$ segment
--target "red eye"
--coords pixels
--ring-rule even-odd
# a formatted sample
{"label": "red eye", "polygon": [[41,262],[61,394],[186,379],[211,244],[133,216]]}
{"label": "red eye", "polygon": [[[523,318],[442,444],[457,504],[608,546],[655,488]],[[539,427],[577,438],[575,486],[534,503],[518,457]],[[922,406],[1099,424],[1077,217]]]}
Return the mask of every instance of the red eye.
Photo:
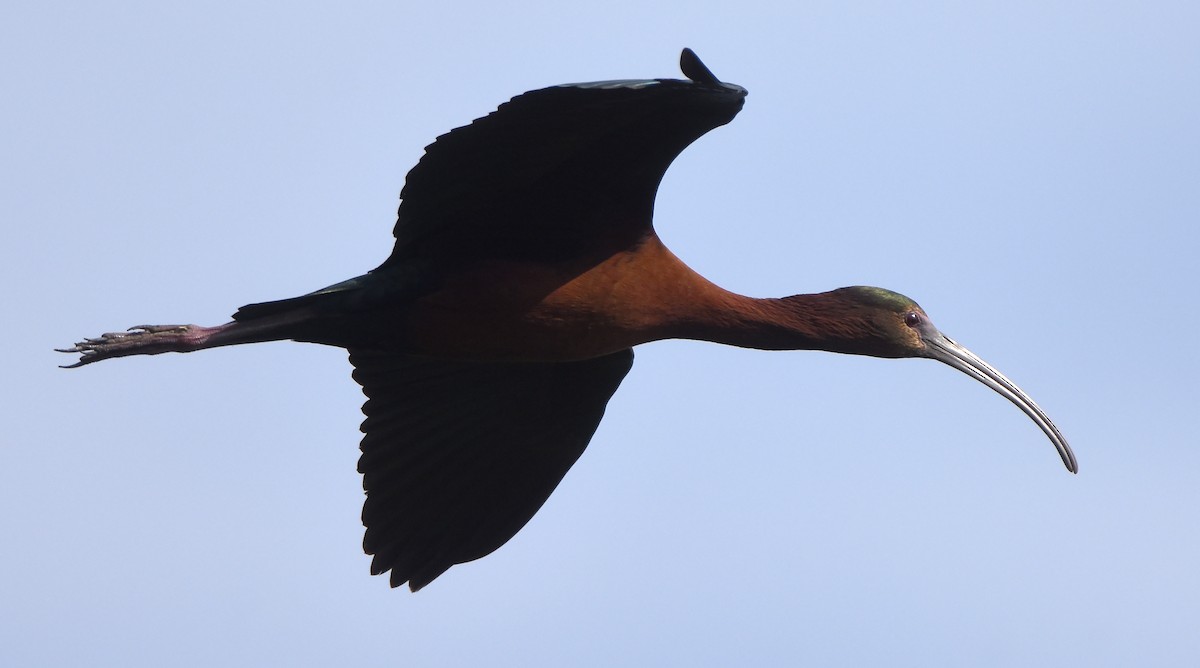
{"label": "red eye", "polygon": [[920,314],[914,311],[909,311],[905,316],[905,322],[907,326],[912,327],[916,327],[921,322],[921,318]]}

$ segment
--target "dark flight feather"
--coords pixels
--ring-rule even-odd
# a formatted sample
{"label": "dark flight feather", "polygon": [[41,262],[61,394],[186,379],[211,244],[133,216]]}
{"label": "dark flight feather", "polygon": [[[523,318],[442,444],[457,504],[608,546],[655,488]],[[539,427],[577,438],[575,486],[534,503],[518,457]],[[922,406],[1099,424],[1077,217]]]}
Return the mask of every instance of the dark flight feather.
{"label": "dark flight feather", "polygon": [[354,376],[367,396],[359,467],[367,494],[362,517],[367,529],[363,548],[373,556],[372,574],[390,571],[392,587],[408,582],[414,592],[454,565],[482,557],[506,543],[536,513],[585,448],[600,421],[608,401],[632,365],[631,349],[578,363],[475,363],[353,350],[349,358],[355,367]]}
{"label": "dark flight feather", "polygon": [[708,131],[731,121],[743,106],[746,90],[729,84],[661,79],[601,82],[555,86],[525,93],[500,106],[495,112],[437,138],[407,176],[394,233],[397,239],[394,252],[381,269],[414,257],[464,258],[484,255],[562,259],[614,235],[614,228],[628,227],[631,233],[650,230],[655,192],[667,168],[683,149]]}

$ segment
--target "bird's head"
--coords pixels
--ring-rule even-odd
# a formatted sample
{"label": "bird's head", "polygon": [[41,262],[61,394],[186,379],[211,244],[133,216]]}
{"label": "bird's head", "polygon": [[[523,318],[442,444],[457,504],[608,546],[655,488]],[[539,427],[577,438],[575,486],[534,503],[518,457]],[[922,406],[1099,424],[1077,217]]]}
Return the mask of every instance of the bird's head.
{"label": "bird's head", "polygon": [[939,331],[922,308],[912,299],[886,289],[862,286],[837,289],[829,294],[846,307],[856,312],[856,318],[867,333],[859,349],[843,351],[892,358],[923,357],[940,361],[983,383],[1015,404],[1038,425],[1053,443],[1069,471],[1077,472],[1077,462],[1064,437],[1042,409],[1012,381],[982,359]]}

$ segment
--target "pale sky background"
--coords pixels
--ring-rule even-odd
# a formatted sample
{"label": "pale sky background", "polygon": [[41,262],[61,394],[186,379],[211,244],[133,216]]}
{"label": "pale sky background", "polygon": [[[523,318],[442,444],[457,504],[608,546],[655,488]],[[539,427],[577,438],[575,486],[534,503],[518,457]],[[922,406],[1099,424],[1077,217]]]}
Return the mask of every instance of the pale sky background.
{"label": "pale sky background", "polygon": [[[614,2],[587,8],[560,2],[150,3],[9,3],[0,30],[0,180],[6,223],[0,259],[6,306],[0,468],[0,664],[8,666],[498,665],[1193,666],[1200,660],[1200,461],[1196,283],[1200,197],[1200,6],[1193,2],[1058,3]],[[342,350],[287,343],[116,361],[67,372],[51,347],[140,323],[222,323],[241,304],[296,295],[364,272],[386,257],[402,177],[433,138],[529,88],[596,79],[678,77],[678,50],[694,47],[718,76],[751,91],[743,114],[690,147],[669,171],[658,197],[657,228],[668,245],[697,270],[729,289],[764,297],[874,283],[913,296],[942,329],[1008,374],[1046,409],[1075,446],[1082,472],[1068,475],[1045,436],[1009,402],[946,366],[925,360],[888,361],[808,352],[763,353],[681,341],[645,345],[587,452],[533,521],[496,554],[450,571],[416,596],[369,575],[359,519],[362,491],[355,468],[362,396]]]}

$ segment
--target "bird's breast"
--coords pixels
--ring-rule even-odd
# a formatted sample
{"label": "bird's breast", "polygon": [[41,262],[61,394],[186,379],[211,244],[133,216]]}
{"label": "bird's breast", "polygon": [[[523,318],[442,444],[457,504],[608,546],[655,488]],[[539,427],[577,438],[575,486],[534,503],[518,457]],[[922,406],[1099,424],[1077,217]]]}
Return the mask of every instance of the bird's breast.
{"label": "bird's breast", "polygon": [[702,317],[722,291],[695,273],[652,237],[637,247],[594,258],[556,264],[533,264],[499,260],[476,263],[445,278],[438,290],[416,301],[398,324],[405,348],[412,353],[441,357],[488,360],[567,361],[597,357],[653,340],[682,335],[690,322]]}

